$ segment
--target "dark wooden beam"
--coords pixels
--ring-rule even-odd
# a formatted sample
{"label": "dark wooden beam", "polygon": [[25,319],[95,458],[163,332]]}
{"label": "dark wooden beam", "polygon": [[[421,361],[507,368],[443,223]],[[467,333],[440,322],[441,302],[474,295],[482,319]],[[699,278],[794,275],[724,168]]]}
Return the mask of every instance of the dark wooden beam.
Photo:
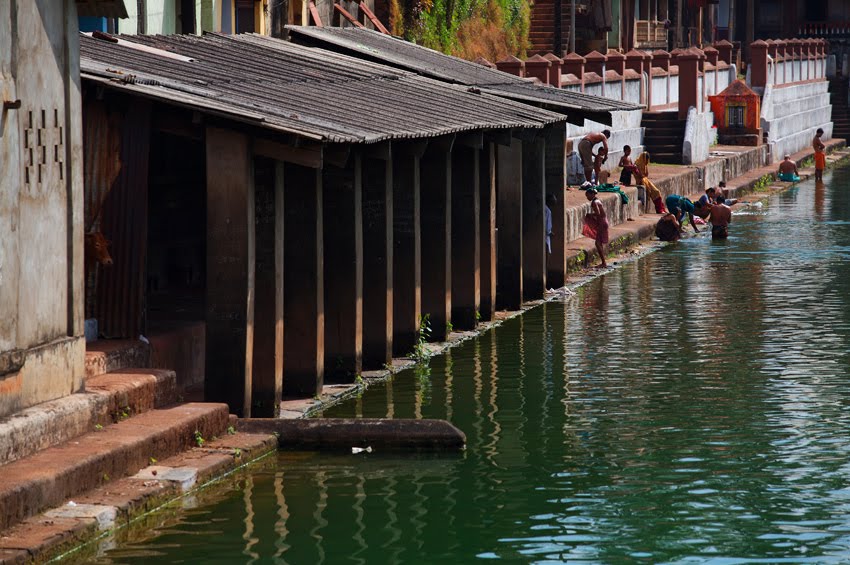
{"label": "dark wooden beam", "polygon": [[319,145],[300,147],[296,147],[275,141],[260,137],[256,137],[253,141],[253,150],[255,155],[312,168],[321,168],[323,165],[323,148]]}

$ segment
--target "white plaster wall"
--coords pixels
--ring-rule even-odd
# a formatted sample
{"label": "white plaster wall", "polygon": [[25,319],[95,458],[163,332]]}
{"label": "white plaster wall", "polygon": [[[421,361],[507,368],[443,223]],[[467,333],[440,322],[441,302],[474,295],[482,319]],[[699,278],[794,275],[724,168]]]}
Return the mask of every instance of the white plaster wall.
{"label": "white plaster wall", "polygon": [[651,102],[653,106],[667,105],[669,103],[668,98],[668,89],[667,91],[668,79],[666,76],[662,77],[652,77],[652,98]]}
{"label": "white plaster wall", "polygon": [[683,147],[683,163],[687,165],[707,160],[709,156],[709,148],[712,142],[713,135],[709,124],[713,123],[713,117],[710,118],[704,115],[711,112],[699,113],[696,108],[692,107],[688,110]]}
{"label": "white plaster wall", "polygon": [[21,108],[2,112],[0,125],[0,299],[0,356],[24,361],[19,370],[0,375],[0,417],[41,402],[67,395],[81,388],[84,365],[82,306],[82,204],[82,144],[78,33],[76,3],[48,0],[17,2],[13,12],[10,0],[0,0],[0,88],[10,100],[21,99]]}
{"label": "white plaster wall", "polygon": [[761,123],[763,130],[767,133],[772,159],[779,160],[787,153],[794,153],[809,146],[816,130],[820,128],[824,129],[824,139],[830,139],[832,135],[831,110],[827,81],[814,81],[779,87],[767,86],[762,100]]}
{"label": "white plaster wall", "polygon": [[638,79],[633,79],[631,80],[626,80],[625,83],[626,95],[624,100],[637,105],[641,104],[642,81]]}

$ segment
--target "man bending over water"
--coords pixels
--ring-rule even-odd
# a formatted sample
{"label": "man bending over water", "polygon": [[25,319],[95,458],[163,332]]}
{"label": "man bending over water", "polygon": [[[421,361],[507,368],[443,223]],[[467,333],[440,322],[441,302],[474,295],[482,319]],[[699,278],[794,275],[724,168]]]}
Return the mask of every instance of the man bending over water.
{"label": "man bending over water", "polygon": [[732,219],[732,212],[730,207],[721,202],[717,202],[711,206],[709,217],[712,227],[712,239],[726,239],[728,236],[728,226]]}

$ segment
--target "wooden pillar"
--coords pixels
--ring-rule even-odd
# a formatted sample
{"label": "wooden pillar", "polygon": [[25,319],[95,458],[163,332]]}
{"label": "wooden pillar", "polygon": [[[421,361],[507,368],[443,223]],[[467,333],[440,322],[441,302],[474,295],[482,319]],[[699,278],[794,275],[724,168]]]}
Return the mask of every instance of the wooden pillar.
{"label": "wooden pillar", "polygon": [[564,124],[548,127],[544,130],[546,155],[545,174],[546,194],[555,196],[555,202],[550,208],[552,216],[551,252],[547,254],[546,285],[551,288],[560,288],[565,284],[566,280],[565,206],[564,191],[566,184],[566,130]]}
{"label": "wooden pillar", "polygon": [[479,169],[480,147],[483,147],[481,134],[471,134],[459,138],[454,146],[452,158],[452,192],[451,261],[452,283],[451,287],[452,305],[451,317],[453,326],[459,329],[474,329],[479,315],[480,297],[480,218]]}
{"label": "wooden pillar", "polygon": [[362,182],[361,159],[360,154],[352,154],[344,167],[325,166],[322,172],[323,190],[323,213],[333,220],[324,224],[324,262],[325,348],[324,353],[325,381],[352,382],[362,370],[363,343],[363,257],[362,200]]}
{"label": "wooden pillar", "polygon": [[419,321],[421,314],[421,234],[420,181],[420,160],[427,144],[423,142],[415,144],[400,144],[393,147],[393,325],[393,355],[401,356],[410,354],[418,340]]}
{"label": "wooden pillar", "polygon": [[492,142],[485,142],[479,161],[480,227],[480,318],[483,322],[492,320],[496,307],[496,158],[496,145]]}
{"label": "wooden pillar", "polygon": [[393,172],[390,144],[384,144],[374,148],[374,154],[364,158],[363,169],[363,244],[364,248],[363,293],[363,365],[367,368],[380,368],[392,361],[393,317]]}
{"label": "wooden pillar", "polygon": [[255,289],[252,403],[251,416],[256,417],[278,417],[282,395],[283,345],[283,221],[284,162],[255,157],[254,162],[255,210]]}
{"label": "wooden pillar", "polygon": [[429,316],[431,329],[431,339],[438,341],[444,340],[447,334],[446,327],[451,321],[451,226],[451,172],[452,160],[451,151],[454,137],[440,139],[430,144],[422,160],[421,167],[421,181],[422,275],[422,313]]}
{"label": "wooden pillar", "polygon": [[249,140],[245,135],[208,126],[206,133],[207,227],[206,353],[205,400],[228,403],[231,411],[241,416],[250,416],[253,359],[254,289],[255,250],[253,164]]}
{"label": "wooden pillar", "polygon": [[324,378],[324,301],[323,244],[323,187],[321,170],[287,163],[285,168],[286,188],[284,196],[284,326],[289,329],[284,333],[284,396],[311,397],[321,394]]}
{"label": "wooden pillar", "polygon": [[523,142],[512,138],[510,145],[497,147],[497,178],[496,182],[497,200],[497,237],[498,241],[497,254],[497,305],[498,309],[517,310],[521,307],[523,297],[523,253],[522,238],[523,216],[520,212],[522,208],[522,190],[523,176],[522,172]]}
{"label": "wooden pillar", "polygon": [[546,260],[544,214],[545,182],[545,139],[538,135],[534,140],[523,142],[522,168],[523,172],[522,193],[522,205],[523,227],[522,233],[523,257],[523,296],[525,300],[535,300],[543,297],[546,287]]}

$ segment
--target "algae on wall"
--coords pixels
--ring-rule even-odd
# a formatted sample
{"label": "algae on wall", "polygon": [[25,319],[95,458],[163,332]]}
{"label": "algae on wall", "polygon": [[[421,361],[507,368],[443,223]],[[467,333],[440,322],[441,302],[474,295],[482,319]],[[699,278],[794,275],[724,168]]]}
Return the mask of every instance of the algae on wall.
{"label": "algae on wall", "polygon": [[531,6],[527,0],[390,0],[390,22],[393,34],[445,53],[473,60],[480,56],[494,62],[508,55],[524,56],[529,44],[529,35]]}

